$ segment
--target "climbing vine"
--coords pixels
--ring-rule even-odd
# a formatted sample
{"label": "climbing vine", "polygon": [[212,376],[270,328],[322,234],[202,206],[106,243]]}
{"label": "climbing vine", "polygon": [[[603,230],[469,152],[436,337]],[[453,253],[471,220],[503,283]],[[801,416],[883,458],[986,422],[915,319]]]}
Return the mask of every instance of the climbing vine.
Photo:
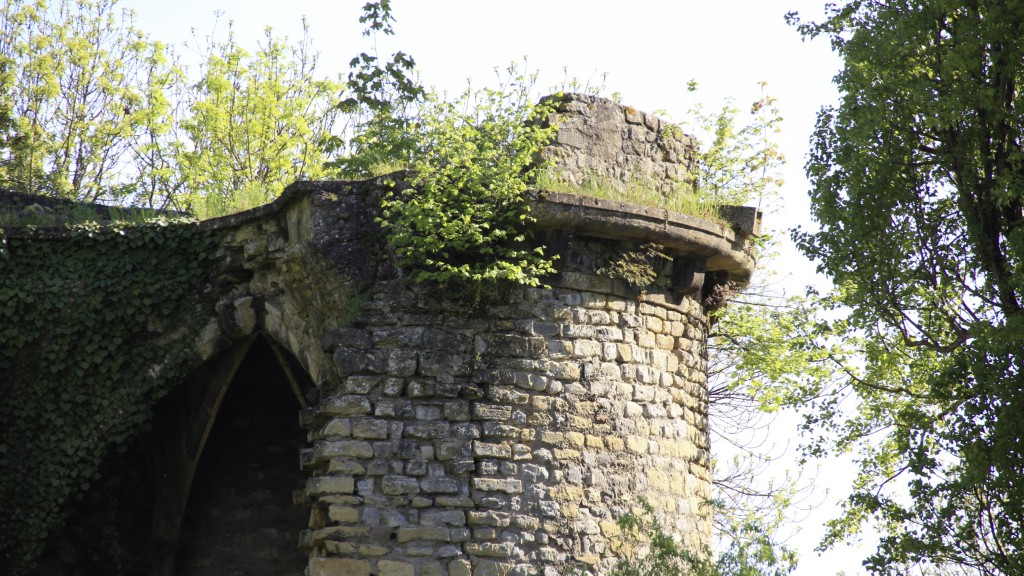
{"label": "climbing vine", "polygon": [[0,395],[0,510],[0,573],[22,574],[30,571],[47,535],[60,525],[62,503],[88,489],[103,459],[111,450],[122,448],[148,422],[152,405],[181,379],[192,363],[194,337],[180,332],[188,311],[197,309],[217,242],[216,233],[199,231],[192,223],[160,219],[145,223],[100,225],[94,223],[74,226],[58,238],[0,234]]}

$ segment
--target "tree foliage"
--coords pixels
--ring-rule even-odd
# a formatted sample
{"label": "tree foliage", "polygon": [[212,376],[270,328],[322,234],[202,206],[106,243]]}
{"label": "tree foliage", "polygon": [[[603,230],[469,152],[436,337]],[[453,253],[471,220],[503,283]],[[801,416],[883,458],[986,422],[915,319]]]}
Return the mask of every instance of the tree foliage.
{"label": "tree foliage", "polygon": [[125,176],[134,154],[133,141],[142,126],[169,113],[166,101],[154,100],[150,90],[158,87],[166,72],[166,55],[161,44],[148,42],[134,25],[130,12],[114,10],[115,0],[59,0],[51,4],[41,1],[6,0],[0,10],[0,59],[4,64],[3,100],[9,112],[0,154],[0,182],[9,187],[25,191],[71,197],[85,200],[118,199],[127,195]]}
{"label": "tree foliage", "polygon": [[[837,304],[848,308],[847,329],[863,341],[863,365],[840,386],[819,390],[821,400],[807,423],[822,434],[819,448],[861,446],[861,472],[843,518],[833,523],[831,541],[853,535],[865,522],[872,521],[883,531],[879,549],[865,563],[874,574],[903,574],[907,567],[951,566],[978,574],[1024,574],[1024,505],[1020,405],[1024,398],[1024,329],[1020,303],[1024,291],[1022,207],[1024,116],[1024,4],[1018,2],[930,0],[926,2],[855,0],[830,8],[824,21],[805,23],[789,16],[806,37],[827,36],[845,64],[835,81],[842,95],[839,105],[821,110],[806,171],[811,181],[812,213],[821,229],[795,232],[795,241],[838,286]],[[850,391],[859,401],[843,412],[836,400]]]}
{"label": "tree foliage", "polygon": [[185,111],[178,122],[185,138],[173,143],[179,185],[185,191],[181,203],[200,208],[198,216],[261,206],[276,197],[284,187],[298,179],[318,179],[331,174],[324,166],[328,158],[323,146],[340,114],[334,104],[341,87],[339,82],[316,76],[317,55],[313,48],[304,22],[304,36],[297,45],[277,37],[269,27],[255,53],[251,54],[238,44],[230,25],[225,40],[208,39],[198,82],[187,87],[180,96]]}
{"label": "tree foliage", "polygon": [[[707,545],[695,550],[681,543],[663,529],[655,517],[655,511],[646,500],[641,499],[639,509],[619,518],[616,523],[621,533],[619,539],[612,542],[612,547],[621,557],[611,570],[610,576],[784,576],[796,569],[796,554],[782,543],[775,540],[773,529],[754,517],[742,518],[727,514],[732,520],[722,532],[722,548],[716,555]],[[720,508],[722,504],[708,503],[711,508]]]}
{"label": "tree foliage", "polygon": [[0,185],[19,191],[89,201],[193,209],[204,215],[256,206],[274,198],[288,183],[301,178],[318,178],[327,175],[323,145],[341,111],[334,107],[341,83],[317,75],[317,57],[306,34],[297,44],[275,36],[270,28],[253,54],[238,45],[229,27],[226,40],[210,38],[199,48],[203,59],[192,76],[179,65],[173,53],[135,27],[133,12],[116,8],[117,0],[5,0],[0,10]]}

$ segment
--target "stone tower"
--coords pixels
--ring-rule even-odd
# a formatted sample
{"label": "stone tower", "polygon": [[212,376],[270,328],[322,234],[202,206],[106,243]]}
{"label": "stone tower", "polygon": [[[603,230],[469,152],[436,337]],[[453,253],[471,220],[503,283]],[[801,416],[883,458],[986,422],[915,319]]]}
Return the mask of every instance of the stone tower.
{"label": "stone tower", "polygon": [[[308,552],[307,576],[560,576],[571,565],[589,574],[605,574],[616,561],[617,517],[636,509],[641,496],[655,508],[665,528],[694,546],[708,541],[711,527],[700,506],[710,497],[711,465],[706,384],[708,307],[727,282],[744,283],[754,268],[749,238],[758,233],[759,215],[752,209],[729,209],[724,224],[653,208],[541,190],[530,192],[533,239],[558,256],[558,273],[543,288],[511,287],[468,304],[466,298],[443,287],[412,284],[383,253],[375,217],[383,183],[369,182],[302,182],[291,185],[275,203],[247,212],[193,226],[217,234],[216,263],[194,309],[180,311],[180,326],[141,327],[156,346],[189,337],[195,357],[190,376],[155,407],[148,460],[155,462],[152,537],[166,553],[153,574],[182,573],[174,552],[182,536],[196,470],[209,455],[203,453],[229,388],[247,392],[234,378],[259,340],[261,354],[274,357],[301,413],[282,405],[287,420],[300,419],[306,441],[299,453],[280,456],[290,468],[298,456],[305,482],[294,498],[310,512],[300,525],[250,526],[254,534],[273,527],[293,553],[295,540]],[[651,115],[597,97],[569,95],[557,101],[558,138],[545,153],[559,178],[572,184],[594,175],[629,185],[638,177],[668,192],[694,169],[694,141]],[[73,242],[59,230],[5,229],[11,258],[31,242]],[[657,251],[646,263],[654,275],[641,290],[612,265]]]}

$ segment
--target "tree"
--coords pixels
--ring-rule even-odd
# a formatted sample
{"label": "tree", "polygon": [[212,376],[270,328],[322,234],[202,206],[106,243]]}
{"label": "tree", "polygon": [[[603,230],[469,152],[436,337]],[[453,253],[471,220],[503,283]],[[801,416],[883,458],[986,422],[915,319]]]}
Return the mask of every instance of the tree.
{"label": "tree", "polygon": [[[821,110],[806,171],[811,181],[812,214],[821,229],[794,232],[796,243],[838,287],[836,304],[849,310],[845,328],[863,341],[862,367],[850,371],[843,385],[815,390],[819,400],[808,414],[808,426],[821,433],[813,449],[824,450],[861,446],[860,474],[843,518],[833,523],[829,543],[854,534],[865,522],[874,522],[882,532],[879,548],[864,564],[875,574],[902,574],[909,570],[955,569],[974,574],[1024,574],[1024,425],[1019,406],[1024,399],[1023,230],[1024,140],[1024,3],[1013,1],[906,1],[853,0],[830,8],[822,22],[800,22],[796,14],[787,16],[806,37],[827,36],[845,64],[835,81],[842,95],[838,105]],[[843,408],[837,400],[843,392],[855,392],[858,401]]]}
{"label": "tree", "polygon": [[196,210],[201,217],[253,207],[273,199],[292,180],[329,176],[323,147],[342,111],[334,106],[342,84],[316,74],[317,59],[308,35],[293,44],[268,30],[253,54],[238,45],[229,27],[226,41],[207,38],[195,79],[179,66],[172,52],[136,28],[132,11],[116,9],[117,0],[3,0],[0,17],[0,185],[19,191],[83,200]]}
{"label": "tree", "polygon": [[[411,167],[418,148],[416,118],[422,112],[421,107],[430,96],[425,88],[419,84],[414,59],[400,50],[391,55],[391,61],[383,61],[375,49],[372,53],[362,52],[351,60],[345,96],[336,106],[350,116],[350,124],[345,132],[326,139],[326,150],[336,157],[329,163],[329,167],[338,169],[343,177],[364,178]],[[394,36],[393,17],[389,0],[365,3],[359,22],[367,25],[362,36],[376,38],[377,33]]]}
{"label": "tree", "polygon": [[269,26],[255,54],[250,54],[237,43],[230,25],[225,42],[208,39],[197,83],[186,86],[180,97],[185,110],[178,122],[185,137],[174,143],[180,201],[203,216],[250,208],[264,204],[276,198],[287,185],[296,180],[324,178],[331,174],[324,166],[328,158],[323,147],[341,111],[333,105],[342,87],[339,82],[316,76],[318,54],[314,51],[304,22],[304,36],[297,45],[275,36]]}
{"label": "tree", "polygon": [[164,50],[160,44],[149,42],[134,25],[131,12],[114,10],[116,0],[57,0],[51,4],[38,0],[5,0],[0,10],[0,61],[4,61],[6,80],[0,86],[9,111],[5,137],[0,148],[0,181],[4,186],[28,192],[63,196],[83,200],[120,200],[131,193],[122,178],[132,164],[134,138],[147,119],[167,116],[167,103],[148,98],[147,75],[164,75]]}

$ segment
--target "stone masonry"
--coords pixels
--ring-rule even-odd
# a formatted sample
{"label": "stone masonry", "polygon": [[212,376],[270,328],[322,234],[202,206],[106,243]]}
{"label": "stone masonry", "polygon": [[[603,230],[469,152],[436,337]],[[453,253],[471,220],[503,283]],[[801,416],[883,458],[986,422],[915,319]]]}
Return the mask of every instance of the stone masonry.
{"label": "stone masonry", "polygon": [[659,295],[628,299],[611,292],[612,283],[578,274],[558,288],[516,290],[507,303],[489,308],[486,317],[459,317],[452,309],[431,311],[401,283],[379,286],[351,327],[333,332],[327,345],[342,380],[338,389],[305,416],[312,446],[302,459],[311,476],[305,493],[314,510],[304,544],[313,550],[310,575],[555,575],[571,564],[607,571],[616,557],[610,545],[619,532],[614,519],[636,507],[642,495],[663,515],[669,529],[692,543],[703,542],[709,532],[708,521],[697,512],[711,494],[705,375],[706,318],[695,298],[672,301]]}
{"label": "stone masonry", "polygon": [[558,178],[570,184],[581,184],[589,177],[605,178],[626,183],[637,180],[660,185],[663,192],[669,193],[676,184],[686,181],[696,167],[696,140],[691,136],[683,134],[676,126],[653,115],[598,97],[579,94],[568,94],[546,98],[554,103],[555,111],[552,120],[559,128],[554,142],[543,152],[543,158],[554,161]]}
{"label": "stone masonry", "polygon": [[[374,218],[382,182],[295,183],[276,202],[249,212],[200,224],[224,231],[209,309],[189,315],[203,323],[194,348],[204,362],[191,404],[177,410],[179,423],[154,433],[170,435],[165,492],[178,499],[162,508],[164,537],[174,538],[195,468],[225,389],[247,348],[259,334],[306,373],[293,381],[309,446],[296,457],[309,478],[295,499],[310,510],[308,528],[294,537],[309,554],[307,576],[561,576],[571,565],[589,575],[606,574],[616,561],[617,517],[637,509],[641,496],[652,504],[665,528],[693,547],[708,542],[711,524],[700,508],[710,496],[711,469],[706,378],[707,296],[717,282],[746,280],[754,265],[748,237],[757,233],[758,215],[749,209],[733,228],[657,209],[541,191],[531,193],[532,239],[557,257],[558,274],[540,288],[506,287],[499,294],[471,295],[450,286],[413,285],[393,263]],[[570,95],[559,102],[557,141],[547,153],[570,181],[597,172],[626,183],[638,175],[670,185],[693,169],[693,139],[670,131],[654,117],[597,97]],[[657,281],[643,290],[602,274],[606,266],[646,243],[656,243],[668,257],[656,265]],[[159,574],[174,573],[171,560]]]}

